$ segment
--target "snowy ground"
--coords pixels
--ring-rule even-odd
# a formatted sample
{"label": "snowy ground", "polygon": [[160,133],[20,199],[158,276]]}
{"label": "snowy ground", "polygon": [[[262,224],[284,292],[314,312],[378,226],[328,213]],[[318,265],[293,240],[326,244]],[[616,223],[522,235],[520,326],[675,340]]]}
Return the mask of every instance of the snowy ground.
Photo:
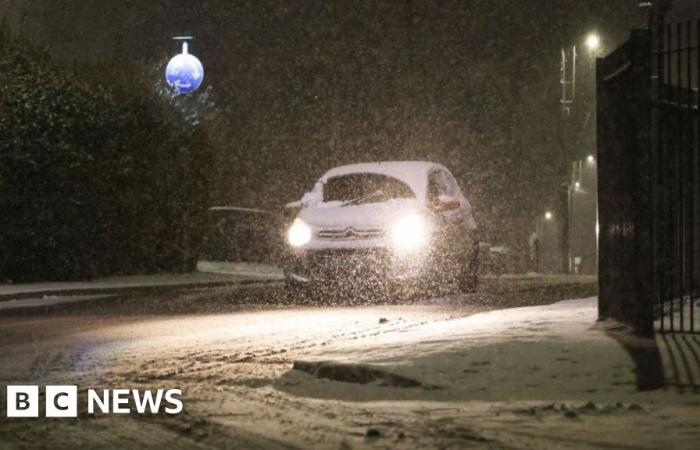
{"label": "snowy ground", "polygon": [[[126,444],[132,446],[278,448],[624,448],[695,448],[700,436],[700,396],[694,381],[700,378],[697,337],[659,337],[656,342],[636,340],[614,323],[596,323],[596,299],[569,300],[551,305],[493,310],[468,296],[454,295],[401,305],[376,305],[356,307],[320,307],[235,305],[219,313],[198,314],[158,311],[118,314],[86,311],[75,315],[0,319],[0,383],[75,383],[82,387],[179,387],[185,390],[185,413],[176,417],[82,417],[77,421],[0,421],[1,448],[36,442],[57,442],[92,447]],[[640,350],[645,354],[657,352],[663,365],[663,388],[639,392]],[[202,295],[193,291],[178,300],[190,304]]]}
{"label": "snowy ground", "polygon": [[655,323],[655,330],[661,330],[668,331],[668,330],[696,332],[700,331],[700,299],[696,298],[692,299],[686,296],[682,300],[677,298],[670,302],[664,303],[664,310],[663,318],[658,317]]}

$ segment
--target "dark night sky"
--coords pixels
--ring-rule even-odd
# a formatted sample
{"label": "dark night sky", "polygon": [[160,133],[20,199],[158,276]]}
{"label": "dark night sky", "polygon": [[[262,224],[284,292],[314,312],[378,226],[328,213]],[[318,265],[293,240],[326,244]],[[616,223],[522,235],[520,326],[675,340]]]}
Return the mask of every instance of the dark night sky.
{"label": "dark night sky", "polygon": [[[491,240],[523,245],[534,215],[553,204],[558,146],[559,48],[581,41],[587,30],[600,32],[608,50],[624,40],[629,29],[646,24],[636,0],[450,0],[304,1],[164,0],[158,1],[0,0],[0,14],[7,16],[14,31],[51,50],[58,60],[82,65],[122,60],[131,63],[106,71],[117,76],[120,70],[147,70],[178,50],[170,36],[189,32],[197,36],[191,50],[204,62],[213,100],[224,115],[226,126],[216,129],[220,172],[213,175],[215,203],[272,207],[298,198],[320,173],[339,163],[388,159],[434,159],[450,167],[463,184]],[[582,114],[592,110],[592,62],[581,60]],[[588,141],[580,151],[593,151]]]}

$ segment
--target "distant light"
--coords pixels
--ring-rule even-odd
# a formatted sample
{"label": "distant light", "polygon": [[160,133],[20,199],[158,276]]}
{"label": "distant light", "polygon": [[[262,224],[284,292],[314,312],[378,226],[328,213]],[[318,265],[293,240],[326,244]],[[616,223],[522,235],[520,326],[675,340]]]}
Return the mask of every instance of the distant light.
{"label": "distant light", "polygon": [[546,212],[545,213],[545,219],[547,220],[551,220],[553,216],[552,212],[548,211]]}
{"label": "distant light", "polygon": [[581,186],[580,182],[575,182],[575,184],[574,185],[576,190],[580,189]]}
{"label": "distant light", "polygon": [[601,40],[599,35],[595,33],[591,33],[586,37],[585,41],[585,45],[588,49],[588,50],[592,52],[596,51],[600,48]]}
{"label": "distant light", "polygon": [[[188,94],[198,89],[202,83],[204,76],[204,69],[199,59],[188,53],[188,43],[183,41],[182,49],[182,53],[177,55],[170,60],[167,66],[165,75],[168,85],[180,94]],[[187,39],[190,37],[178,37],[178,40]]]}
{"label": "distant light", "polygon": [[595,157],[593,155],[589,155],[587,158],[587,162],[590,164],[594,164],[596,161]]}

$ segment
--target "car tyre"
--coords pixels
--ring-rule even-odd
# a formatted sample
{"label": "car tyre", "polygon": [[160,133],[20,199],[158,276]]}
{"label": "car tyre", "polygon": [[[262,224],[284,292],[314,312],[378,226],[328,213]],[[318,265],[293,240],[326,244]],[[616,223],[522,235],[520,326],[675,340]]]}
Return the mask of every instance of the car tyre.
{"label": "car tyre", "polygon": [[474,293],[477,291],[479,282],[478,275],[474,273],[464,271],[460,275],[458,281],[459,286],[459,290],[464,293]]}
{"label": "car tyre", "polygon": [[467,258],[460,265],[460,271],[458,275],[458,286],[460,291],[464,293],[472,293],[476,292],[479,284],[479,244],[476,242]]}

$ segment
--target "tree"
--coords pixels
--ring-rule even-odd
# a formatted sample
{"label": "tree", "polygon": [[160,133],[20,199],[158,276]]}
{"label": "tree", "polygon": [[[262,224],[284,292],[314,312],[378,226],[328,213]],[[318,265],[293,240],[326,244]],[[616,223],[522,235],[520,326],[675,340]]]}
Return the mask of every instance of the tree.
{"label": "tree", "polygon": [[114,82],[108,87],[86,81],[53,63],[47,54],[20,40],[13,40],[4,33],[0,45],[0,212],[0,280],[64,280],[116,274],[190,270],[195,262],[208,206],[207,171],[211,160],[207,133],[199,123],[146,82],[134,82],[128,86]]}

